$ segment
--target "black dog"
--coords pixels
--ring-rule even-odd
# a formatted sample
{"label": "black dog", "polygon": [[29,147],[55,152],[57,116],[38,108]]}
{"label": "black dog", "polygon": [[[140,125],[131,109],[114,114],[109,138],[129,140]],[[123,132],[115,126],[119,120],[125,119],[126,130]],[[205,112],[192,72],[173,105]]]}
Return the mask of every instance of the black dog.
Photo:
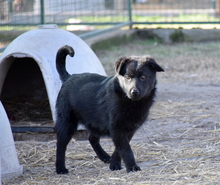
{"label": "black dog", "polygon": [[[156,90],[156,72],[164,71],[155,61],[152,57],[138,57],[134,56],[121,58],[115,63],[116,75],[111,77],[107,77],[96,74],[87,73],[70,75],[66,70],[65,65],[65,60],[67,55],[73,56],[75,51],[69,46],[64,46],[58,50],[56,58],[56,67],[63,84],[58,96],[56,106],[57,114],[56,123],[57,141],[56,172],[59,174],[69,173],[65,166],[65,153],[67,145],[74,134],[77,130],[78,123],[82,123],[90,133],[89,141],[100,160],[106,163],[110,163],[110,170],[121,170],[121,159],[123,159],[128,172],[141,170],[135,161],[134,156],[129,143],[137,129],[140,128],[148,116],[149,110],[152,105]],[[114,142],[115,150],[111,157],[104,151],[99,142],[101,136],[110,136]]]}

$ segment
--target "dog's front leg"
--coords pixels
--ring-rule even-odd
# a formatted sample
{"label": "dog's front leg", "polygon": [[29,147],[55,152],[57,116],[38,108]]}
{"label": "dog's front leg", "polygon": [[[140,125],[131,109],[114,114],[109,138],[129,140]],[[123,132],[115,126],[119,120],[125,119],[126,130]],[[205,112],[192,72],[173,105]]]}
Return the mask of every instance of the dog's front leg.
{"label": "dog's front leg", "polygon": [[121,157],[117,149],[115,149],[115,150],[111,157],[110,164],[110,169],[113,171],[117,170],[121,170],[122,169],[121,164]]}
{"label": "dog's front leg", "polygon": [[129,142],[131,138],[125,133],[121,133],[121,132],[119,133],[114,135],[113,137],[113,141],[116,147],[114,152],[111,158],[110,165],[110,169],[113,170],[120,170],[121,168],[121,158],[122,158],[125,164],[127,172],[135,171],[139,171],[141,170],[139,166],[137,166],[133,153],[130,146]]}
{"label": "dog's front leg", "polygon": [[89,138],[90,144],[91,144],[99,159],[105,163],[109,163],[110,161],[110,157],[103,149],[100,144],[100,137],[96,136],[91,134]]}

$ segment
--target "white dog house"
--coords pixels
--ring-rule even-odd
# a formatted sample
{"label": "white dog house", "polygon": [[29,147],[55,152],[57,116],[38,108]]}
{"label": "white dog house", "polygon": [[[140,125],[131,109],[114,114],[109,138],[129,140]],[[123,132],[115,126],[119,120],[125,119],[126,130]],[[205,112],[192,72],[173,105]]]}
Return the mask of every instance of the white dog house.
{"label": "white dog house", "polygon": [[[60,29],[58,29],[56,25],[43,25],[38,27],[38,29],[26,32],[18,37],[8,46],[0,57],[0,98],[4,106],[5,97],[10,100],[11,97],[22,96],[27,98],[31,97],[35,99],[46,99],[48,98],[50,106],[52,118],[55,119],[55,104],[57,96],[61,86],[61,82],[55,66],[55,59],[58,49],[64,45],[69,45],[73,47],[75,51],[75,56],[72,58],[68,56],[66,62],[66,66],[67,70],[70,74],[87,72],[96,73],[103,75],[107,75],[106,74],[98,58],[86,43],[82,39],[70,32]],[[5,108],[10,118],[16,120],[16,116],[10,115]]]}
{"label": "white dog house", "polygon": [[16,151],[12,134],[9,122],[7,116],[1,103],[0,101],[0,128],[1,132],[0,137],[0,185],[1,183],[1,179],[3,180],[11,178],[19,175],[22,174],[23,170],[23,168],[19,163]]}

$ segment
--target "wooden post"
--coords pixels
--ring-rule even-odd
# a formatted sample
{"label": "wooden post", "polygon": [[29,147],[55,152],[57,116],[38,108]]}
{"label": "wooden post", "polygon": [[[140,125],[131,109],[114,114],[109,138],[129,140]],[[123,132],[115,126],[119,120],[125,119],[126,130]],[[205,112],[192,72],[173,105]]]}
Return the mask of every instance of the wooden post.
{"label": "wooden post", "polygon": [[216,17],[220,17],[220,0],[216,0]]}

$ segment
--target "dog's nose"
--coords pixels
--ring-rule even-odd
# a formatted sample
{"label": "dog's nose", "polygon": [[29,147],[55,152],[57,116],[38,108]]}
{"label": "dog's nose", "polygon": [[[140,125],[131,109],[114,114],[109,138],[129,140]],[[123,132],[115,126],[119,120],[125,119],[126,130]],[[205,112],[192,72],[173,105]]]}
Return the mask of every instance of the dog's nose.
{"label": "dog's nose", "polygon": [[134,95],[138,95],[139,94],[139,90],[135,89],[134,89],[130,92]]}

